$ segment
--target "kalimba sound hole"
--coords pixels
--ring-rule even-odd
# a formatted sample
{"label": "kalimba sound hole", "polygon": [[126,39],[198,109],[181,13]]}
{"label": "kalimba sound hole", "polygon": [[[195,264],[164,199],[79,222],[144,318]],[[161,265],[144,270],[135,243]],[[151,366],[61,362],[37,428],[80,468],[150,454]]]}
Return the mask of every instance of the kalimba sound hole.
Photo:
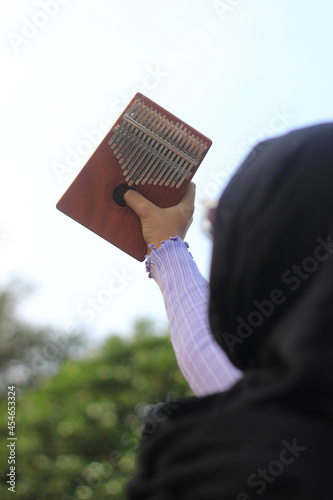
{"label": "kalimba sound hole", "polygon": [[117,205],[119,205],[121,207],[127,207],[127,205],[124,198],[124,195],[128,189],[132,189],[132,188],[125,184],[118,184],[113,191],[113,199]]}

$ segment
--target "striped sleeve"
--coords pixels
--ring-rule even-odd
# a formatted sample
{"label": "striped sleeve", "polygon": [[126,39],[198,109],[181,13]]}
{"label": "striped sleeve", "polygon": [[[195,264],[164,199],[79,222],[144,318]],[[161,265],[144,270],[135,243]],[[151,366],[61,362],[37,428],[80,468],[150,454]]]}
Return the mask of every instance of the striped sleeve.
{"label": "striped sleeve", "polygon": [[160,248],[156,249],[152,246],[152,253],[146,256],[146,269],[150,278],[154,279],[159,286],[163,296],[170,327],[171,340],[179,367],[194,393],[198,396],[203,396],[226,390],[241,378],[242,374],[231,362],[220,347],[215,341],[210,330],[208,318],[209,285],[198,269],[196,264],[188,250],[188,244],[184,242],[177,236],[163,242]]}

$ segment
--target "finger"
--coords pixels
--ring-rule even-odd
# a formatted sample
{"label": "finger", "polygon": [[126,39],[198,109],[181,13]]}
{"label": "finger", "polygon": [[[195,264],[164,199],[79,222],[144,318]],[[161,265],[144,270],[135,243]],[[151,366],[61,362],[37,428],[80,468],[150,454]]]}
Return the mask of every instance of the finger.
{"label": "finger", "polygon": [[188,210],[194,211],[195,194],[196,190],[196,185],[192,182],[190,182],[179,203],[182,207]]}
{"label": "finger", "polygon": [[156,206],[141,194],[133,189],[129,189],[124,195],[124,199],[126,203],[140,218],[145,216],[149,210]]}

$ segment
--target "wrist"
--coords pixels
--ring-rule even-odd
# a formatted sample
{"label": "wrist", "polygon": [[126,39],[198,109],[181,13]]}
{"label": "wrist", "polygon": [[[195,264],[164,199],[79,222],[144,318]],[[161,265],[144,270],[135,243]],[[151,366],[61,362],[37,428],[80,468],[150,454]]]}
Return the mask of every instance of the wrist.
{"label": "wrist", "polygon": [[150,255],[154,249],[155,250],[156,250],[160,248],[167,242],[171,240],[181,240],[183,243],[184,238],[181,238],[183,237],[176,235],[178,236],[172,236],[164,237],[159,240],[159,239],[154,242],[147,244],[147,255]]}
{"label": "wrist", "polygon": [[162,246],[163,242],[167,241],[170,239],[176,239],[178,236],[182,241],[183,239],[184,238],[178,235],[173,235],[175,236],[165,236],[158,238],[154,238],[154,241],[149,241],[151,242],[147,243],[147,254],[149,255],[152,251],[153,249],[157,249],[156,250]]}

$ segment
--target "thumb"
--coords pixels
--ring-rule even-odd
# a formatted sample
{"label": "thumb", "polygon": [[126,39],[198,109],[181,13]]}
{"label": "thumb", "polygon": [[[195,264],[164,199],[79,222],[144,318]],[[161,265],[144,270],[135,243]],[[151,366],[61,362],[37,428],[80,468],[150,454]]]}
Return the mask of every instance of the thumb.
{"label": "thumb", "polygon": [[132,189],[128,189],[123,196],[126,203],[140,218],[144,217],[151,208],[156,206],[142,195],[138,192]]}

